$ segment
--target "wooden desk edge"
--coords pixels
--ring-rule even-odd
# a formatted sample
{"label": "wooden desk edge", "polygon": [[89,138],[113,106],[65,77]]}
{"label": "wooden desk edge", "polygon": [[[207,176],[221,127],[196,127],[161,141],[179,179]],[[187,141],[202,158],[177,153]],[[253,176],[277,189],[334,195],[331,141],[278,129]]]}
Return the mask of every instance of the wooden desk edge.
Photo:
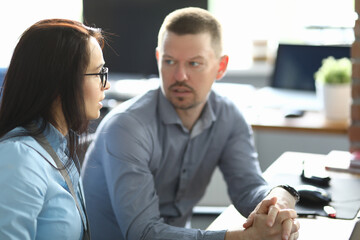
{"label": "wooden desk edge", "polygon": [[347,135],[348,133],[348,129],[347,127],[341,128],[314,128],[298,126],[297,127],[291,126],[287,126],[265,125],[251,124],[252,128],[255,130],[277,131],[294,132],[318,133],[325,134],[330,134]]}

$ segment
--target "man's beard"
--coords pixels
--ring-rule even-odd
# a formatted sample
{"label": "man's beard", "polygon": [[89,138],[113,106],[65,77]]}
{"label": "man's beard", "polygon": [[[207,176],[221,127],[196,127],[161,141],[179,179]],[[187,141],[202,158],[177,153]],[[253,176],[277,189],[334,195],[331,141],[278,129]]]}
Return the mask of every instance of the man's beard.
{"label": "man's beard", "polygon": [[[200,104],[196,102],[196,100],[191,101],[193,102],[187,103],[183,103],[183,104],[181,103],[187,99],[183,97],[173,97],[171,100],[173,106],[177,109],[186,110],[196,107],[196,106]],[[193,93],[195,97],[194,99],[196,99],[196,95],[194,89],[187,85],[186,83],[182,82],[177,82],[173,84],[168,88],[171,93],[172,91],[172,89],[178,87],[184,87],[186,88]]]}

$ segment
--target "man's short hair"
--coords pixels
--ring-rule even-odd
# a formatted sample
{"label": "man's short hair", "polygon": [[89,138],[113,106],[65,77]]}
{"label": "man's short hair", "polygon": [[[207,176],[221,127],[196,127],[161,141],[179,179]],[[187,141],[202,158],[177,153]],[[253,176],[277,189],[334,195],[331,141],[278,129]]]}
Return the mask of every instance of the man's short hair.
{"label": "man's short hair", "polygon": [[222,28],[220,22],[211,14],[206,10],[200,8],[192,7],[189,7],[176,10],[167,15],[159,31],[158,38],[158,47],[161,47],[163,40],[165,32],[170,32],[174,33],[178,35],[195,34],[204,33],[209,33],[211,37],[212,45],[215,53],[217,57],[220,57],[222,53]]}

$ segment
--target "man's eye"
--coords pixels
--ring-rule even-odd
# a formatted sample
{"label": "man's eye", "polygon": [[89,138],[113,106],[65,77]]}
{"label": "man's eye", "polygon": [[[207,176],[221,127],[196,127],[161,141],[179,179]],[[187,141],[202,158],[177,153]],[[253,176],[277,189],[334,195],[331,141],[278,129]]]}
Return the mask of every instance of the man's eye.
{"label": "man's eye", "polygon": [[165,59],[164,62],[169,65],[175,64],[174,63],[174,61],[169,59]]}
{"label": "man's eye", "polygon": [[199,62],[192,61],[194,62],[190,62],[189,64],[194,67],[201,65],[200,64]]}

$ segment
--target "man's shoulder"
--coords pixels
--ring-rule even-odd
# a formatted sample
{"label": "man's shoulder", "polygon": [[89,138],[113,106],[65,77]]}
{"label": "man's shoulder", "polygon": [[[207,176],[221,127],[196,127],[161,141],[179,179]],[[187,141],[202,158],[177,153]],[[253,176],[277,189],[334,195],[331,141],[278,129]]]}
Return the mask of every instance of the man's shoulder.
{"label": "man's shoulder", "polygon": [[217,91],[212,90],[210,95],[209,98],[211,105],[216,112],[216,110],[221,111],[227,109],[232,109],[230,110],[237,109],[238,109],[235,104],[234,101],[227,97],[216,92]]}
{"label": "man's shoulder", "polygon": [[129,121],[135,125],[137,121],[140,124],[145,124],[155,119],[156,117],[156,111],[158,103],[158,89],[154,90],[151,90],[144,94],[140,96],[135,97],[125,102],[120,104],[109,112],[102,121],[100,125],[108,124],[110,122],[116,122],[124,124],[124,122],[129,122]]}
{"label": "man's shoulder", "polygon": [[244,115],[242,111],[241,106],[239,106],[232,100],[231,99],[212,90],[211,95],[210,93],[209,100],[210,106],[212,110],[216,116],[217,120],[216,122],[219,124],[226,124],[226,125],[231,127],[232,123],[237,125],[241,123],[247,124]]}

